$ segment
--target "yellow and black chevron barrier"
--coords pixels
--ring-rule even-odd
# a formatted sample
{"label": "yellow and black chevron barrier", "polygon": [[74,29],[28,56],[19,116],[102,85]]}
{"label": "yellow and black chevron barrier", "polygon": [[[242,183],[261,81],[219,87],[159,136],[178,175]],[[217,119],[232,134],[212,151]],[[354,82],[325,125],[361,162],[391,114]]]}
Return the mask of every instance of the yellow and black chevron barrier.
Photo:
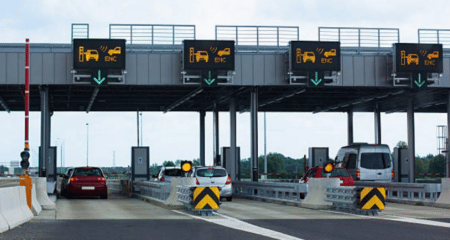
{"label": "yellow and black chevron barrier", "polygon": [[360,196],[360,205],[362,210],[380,210],[385,209],[386,192],[385,188],[365,187],[361,189]]}
{"label": "yellow and black chevron barrier", "polygon": [[204,210],[208,209],[215,210],[219,209],[220,201],[220,191],[218,187],[196,187],[193,192],[193,201],[194,209],[197,210]]}

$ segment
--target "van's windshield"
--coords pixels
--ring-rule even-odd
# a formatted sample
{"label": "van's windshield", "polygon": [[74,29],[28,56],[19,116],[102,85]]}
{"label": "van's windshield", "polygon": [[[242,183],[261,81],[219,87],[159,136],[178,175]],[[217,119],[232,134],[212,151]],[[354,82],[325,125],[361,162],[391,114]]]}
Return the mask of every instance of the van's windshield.
{"label": "van's windshield", "polygon": [[362,168],[371,169],[383,169],[390,168],[391,166],[391,162],[389,153],[361,153],[361,166]]}

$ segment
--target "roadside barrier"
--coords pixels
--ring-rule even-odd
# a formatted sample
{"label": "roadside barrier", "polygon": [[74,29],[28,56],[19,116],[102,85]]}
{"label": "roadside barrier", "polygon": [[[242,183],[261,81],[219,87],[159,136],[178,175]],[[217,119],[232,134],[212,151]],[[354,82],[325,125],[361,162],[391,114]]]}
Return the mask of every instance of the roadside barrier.
{"label": "roadside barrier", "polygon": [[340,180],[337,178],[311,178],[308,182],[309,187],[308,188],[309,191],[304,200],[301,204],[301,208],[302,207],[313,209],[329,209],[332,207],[332,203],[325,201],[325,195],[327,188],[332,187],[336,188],[340,186]]}
{"label": "roadside barrier", "polygon": [[[0,188],[0,208],[1,214],[8,225],[9,229],[14,228],[30,220],[34,217],[33,214],[27,205],[25,194],[25,187],[21,186],[17,187]],[[0,223],[0,227],[5,224]],[[4,229],[4,226],[1,228]]]}
{"label": "roadside barrier", "polygon": [[[1,200],[0,201],[0,233],[4,232],[8,230],[9,230],[9,226],[3,215],[2,211]],[[1,193],[2,193],[1,189],[0,192]],[[1,195],[0,197],[1,199]]]}
{"label": "roadside barrier", "polygon": [[37,200],[41,206],[43,210],[51,210],[56,209],[56,206],[54,202],[49,199],[47,192],[47,185],[46,178],[44,177],[35,177],[37,178],[32,178],[34,183],[36,184],[36,192]]}
{"label": "roadside barrier", "polygon": [[444,178],[441,180],[442,188],[441,193],[439,197],[435,203],[438,206],[450,208],[450,178]]}
{"label": "roadside barrier", "polygon": [[212,216],[213,211],[217,211],[220,207],[220,188],[211,186],[188,186],[185,185],[177,187],[177,197],[178,201],[182,202],[187,209],[195,212],[203,216]]}
{"label": "roadside barrier", "polygon": [[42,208],[40,204],[37,199],[36,192],[36,185],[37,184],[33,183],[32,188],[32,211],[34,215],[35,216],[39,215],[42,211]]}
{"label": "roadside barrier", "polygon": [[333,209],[340,211],[348,212],[365,215],[373,216],[377,216],[379,211],[385,208],[386,192],[384,188],[378,188],[368,187],[364,188],[360,187],[337,187],[326,187],[325,200],[332,203]]}

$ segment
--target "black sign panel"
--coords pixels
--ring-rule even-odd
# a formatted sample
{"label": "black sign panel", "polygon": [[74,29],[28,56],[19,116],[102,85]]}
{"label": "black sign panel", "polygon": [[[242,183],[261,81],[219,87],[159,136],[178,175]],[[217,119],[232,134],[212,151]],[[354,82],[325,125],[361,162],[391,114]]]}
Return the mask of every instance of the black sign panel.
{"label": "black sign panel", "polygon": [[223,41],[201,40],[184,40],[184,70],[235,70],[235,54],[234,41]]}
{"label": "black sign panel", "polygon": [[73,39],[73,69],[125,69],[125,54],[126,56],[125,40],[121,39]]}
{"label": "black sign panel", "polygon": [[443,51],[442,44],[417,44],[397,43],[394,45],[395,57],[395,72],[424,72],[443,73]]}
{"label": "black sign panel", "polygon": [[291,66],[293,71],[313,70],[330,71],[341,71],[340,56],[340,42],[329,42],[307,41],[291,41],[290,46]]}

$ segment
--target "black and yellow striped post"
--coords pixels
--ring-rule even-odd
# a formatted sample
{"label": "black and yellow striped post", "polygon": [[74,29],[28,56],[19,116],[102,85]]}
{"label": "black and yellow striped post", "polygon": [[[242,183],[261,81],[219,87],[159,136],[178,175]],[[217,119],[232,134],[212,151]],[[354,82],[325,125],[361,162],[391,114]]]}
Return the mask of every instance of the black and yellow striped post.
{"label": "black and yellow striped post", "polygon": [[193,190],[193,195],[194,209],[197,210],[215,210],[219,209],[220,193],[220,191],[218,187],[196,187],[194,191]]}
{"label": "black and yellow striped post", "polygon": [[365,187],[361,190],[360,195],[360,205],[362,210],[380,210],[385,209],[386,190],[383,188]]}

